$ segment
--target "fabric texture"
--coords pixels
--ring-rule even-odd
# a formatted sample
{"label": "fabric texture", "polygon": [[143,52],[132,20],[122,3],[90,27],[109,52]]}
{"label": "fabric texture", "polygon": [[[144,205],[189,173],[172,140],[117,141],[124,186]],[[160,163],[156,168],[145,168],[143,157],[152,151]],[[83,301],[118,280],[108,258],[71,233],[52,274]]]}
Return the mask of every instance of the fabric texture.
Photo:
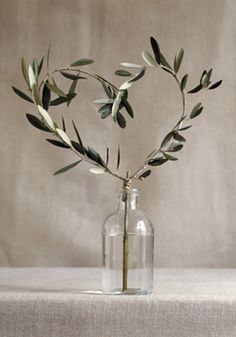
{"label": "fabric texture", "polygon": [[[153,169],[150,177],[136,185],[141,189],[141,207],[151,218],[156,231],[155,264],[160,267],[236,267],[236,232],[235,228],[236,208],[236,176],[235,172],[236,154],[235,148],[236,140],[236,94],[235,58],[236,0],[77,0],[0,0],[0,144],[1,163],[0,168],[0,265],[15,267],[48,266],[75,267],[100,267],[101,255],[101,226],[104,218],[116,208],[116,188],[120,188],[120,182],[107,175],[96,176],[89,173],[90,166],[84,163],[61,176],[53,176],[53,172],[75,161],[74,155],[69,151],[54,147],[45,141],[48,135],[36,130],[26,121],[25,113],[37,114],[33,106],[17,97],[10,88],[12,84],[23,91],[27,90],[20,70],[20,60],[23,55],[27,64],[47,53],[48,47],[51,43],[51,68],[70,63],[84,57],[94,58],[95,64],[85,67],[112,81],[118,86],[125,80],[114,75],[121,62],[142,63],[141,50],[151,51],[149,37],[154,36],[159,42],[160,46],[168,61],[173,64],[174,53],[182,46],[185,51],[183,63],[178,75],[189,73],[187,89],[191,89],[198,83],[203,70],[213,68],[213,81],[224,79],[222,86],[215,91],[188,96],[188,113],[197,102],[203,102],[204,111],[193,123],[193,127],[183,134],[187,140],[177,162],[169,162],[163,166]],[[166,73],[154,68],[130,89],[129,98],[136,117],[132,121],[127,114],[127,128],[122,130],[114,124],[111,118],[101,120],[93,100],[104,97],[103,87],[92,79],[78,82],[78,95],[68,109],[64,106],[50,108],[50,112],[60,127],[63,114],[70,138],[76,138],[70,121],[74,119],[85,144],[93,147],[105,157],[106,147],[110,147],[110,158],[115,168],[116,164],[118,143],[121,149],[121,174],[128,169],[134,170],[143,163],[147,155],[159,146],[164,137],[177,121],[181,110],[181,98],[174,80]],[[56,80],[63,88],[67,87],[59,75]]]}
{"label": "fabric texture", "polygon": [[69,268],[59,269],[55,268],[47,269],[31,268],[16,269],[0,268],[0,337],[7,337],[236,337],[236,270],[224,269],[187,269],[155,269],[155,289],[152,295],[129,296],[95,295],[83,294],[82,289],[96,290],[100,288],[101,278],[101,269],[73,269]]}

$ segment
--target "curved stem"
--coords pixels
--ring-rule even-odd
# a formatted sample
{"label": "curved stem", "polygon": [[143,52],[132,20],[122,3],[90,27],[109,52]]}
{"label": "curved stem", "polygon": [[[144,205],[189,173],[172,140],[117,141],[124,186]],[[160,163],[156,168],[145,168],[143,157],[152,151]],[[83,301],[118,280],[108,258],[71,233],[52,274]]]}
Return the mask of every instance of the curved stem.
{"label": "curved stem", "polygon": [[[181,93],[182,101],[182,111],[180,119],[177,124],[176,124],[172,130],[172,131],[176,129],[181,127],[183,118],[184,118],[186,109],[186,94],[185,90],[182,90],[181,87],[181,82],[177,75],[174,71],[170,71],[169,69],[169,72],[175,79],[177,83]],[[161,150],[161,146],[160,145],[159,149],[152,152],[151,155],[147,156],[147,157],[143,165],[138,169],[131,175],[130,179],[137,179],[137,176],[143,173],[148,166],[148,161],[156,156]]]}

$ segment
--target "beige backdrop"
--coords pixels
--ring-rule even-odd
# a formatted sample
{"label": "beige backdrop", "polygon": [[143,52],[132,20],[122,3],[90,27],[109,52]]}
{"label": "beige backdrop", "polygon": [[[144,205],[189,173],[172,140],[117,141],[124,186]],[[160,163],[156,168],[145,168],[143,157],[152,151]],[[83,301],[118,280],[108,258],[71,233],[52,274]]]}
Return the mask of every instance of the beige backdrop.
{"label": "beige backdrop", "polygon": [[[235,100],[236,78],[235,74],[236,54],[236,2],[232,0],[96,0],[20,0],[0,0],[0,41],[1,45],[0,66],[0,148],[1,154],[0,179],[0,266],[100,266],[101,226],[104,217],[116,207],[115,189],[120,185],[109,176],[95,176],[88,172],[88,165],[84,164],[62,176],[53,177],[52,172],[75,160],[72,153],[51,146],[44,140],[46,136],[26,123],[25,112],[33,113],[32,106],[15,96],[9,86],[14,83],[19,88],[24,87],[20,69],[20,59],[22,55],[29,61],[46,53],[48,45],[52,45],[52,66],[64,65],[83,57],[93,57],[97,62],[89,68],[119,84],[123,80],[113,75],[121,61],[142,62],[140,54],[143,49],[150,50],[149,37],[155,35],[167,57],[172,58],[176,50],[181,46],[186,50],[182,73],[190,72],[189,88],[196,83],[202,70],[213,66],[215,80],[224,78],[224,83],[219,90],[201,94],[201,99],[206,108],[203,114],[194,121],[194,127],[186,133],[187,143],[180,155],[180,160],[154,169],[150,178],[139,186],[142,191],[141,206],[154,222],[156,233],[155,265],[165,267],[236,267],[236,192],[235,163],[236,121]],[[140,165],[147,154],[158,145],[168,130],[178,118],[181,102],[175,83],[167,74],[160,71],[153,71],[130,90],[130,100],[135,111],[135,121],[128,120],[128,126],[124,131],[117,128],[109,118],[103,122],[99,119],[93,100],[104,96],[101,87],[91,80],[80,84],[78,98],[71,105],[70,109],[55,109],[53,113],[57,119],[63,113],[67,121],[75,118],[86,143],[94,146],[103,153],[108,144],[115,153],[119,142],[122,153],[122,170]],[[198,95],[190,98],[189,108],[199,100]]]}

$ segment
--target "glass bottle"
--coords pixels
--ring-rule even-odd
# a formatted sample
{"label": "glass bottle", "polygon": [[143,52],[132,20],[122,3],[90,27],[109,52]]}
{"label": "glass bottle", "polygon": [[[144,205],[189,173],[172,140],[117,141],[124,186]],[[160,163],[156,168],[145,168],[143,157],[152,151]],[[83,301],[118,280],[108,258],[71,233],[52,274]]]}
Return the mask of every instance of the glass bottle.
{"label": "glass bottle", "polygon": [[108,216],[104,222],[102,232],[103,258],[103,289],[104,293],[113,294],[148,294],[152,292],[153,284],[153,266],[154,244],[154,229],[152,224],[147,215],[139,209],[139,199],[140,191],[137,189],[129,189],[124,200],[124,190],[118,191],[118,206],[117,210]]}

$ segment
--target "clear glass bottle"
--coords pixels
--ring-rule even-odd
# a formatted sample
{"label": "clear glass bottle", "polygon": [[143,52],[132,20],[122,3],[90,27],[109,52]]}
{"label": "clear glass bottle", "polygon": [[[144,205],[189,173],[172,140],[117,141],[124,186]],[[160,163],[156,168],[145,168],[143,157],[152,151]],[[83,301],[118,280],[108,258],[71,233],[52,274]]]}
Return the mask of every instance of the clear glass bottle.
{"label": "clear glass bottle", "polygon": [[103,253],[103,292],[110,294],[148,294],[152,292],[153,284],[153,266],[154,244],[154,229],[152,224],[146,214],[139,209],[139,198],[140,192],[136,189],[130,189],[127,193],[126,202],[123,198],[123,190],[118,191],[118,207],[116,211],[108,216],[104,222],[102,231]]}

